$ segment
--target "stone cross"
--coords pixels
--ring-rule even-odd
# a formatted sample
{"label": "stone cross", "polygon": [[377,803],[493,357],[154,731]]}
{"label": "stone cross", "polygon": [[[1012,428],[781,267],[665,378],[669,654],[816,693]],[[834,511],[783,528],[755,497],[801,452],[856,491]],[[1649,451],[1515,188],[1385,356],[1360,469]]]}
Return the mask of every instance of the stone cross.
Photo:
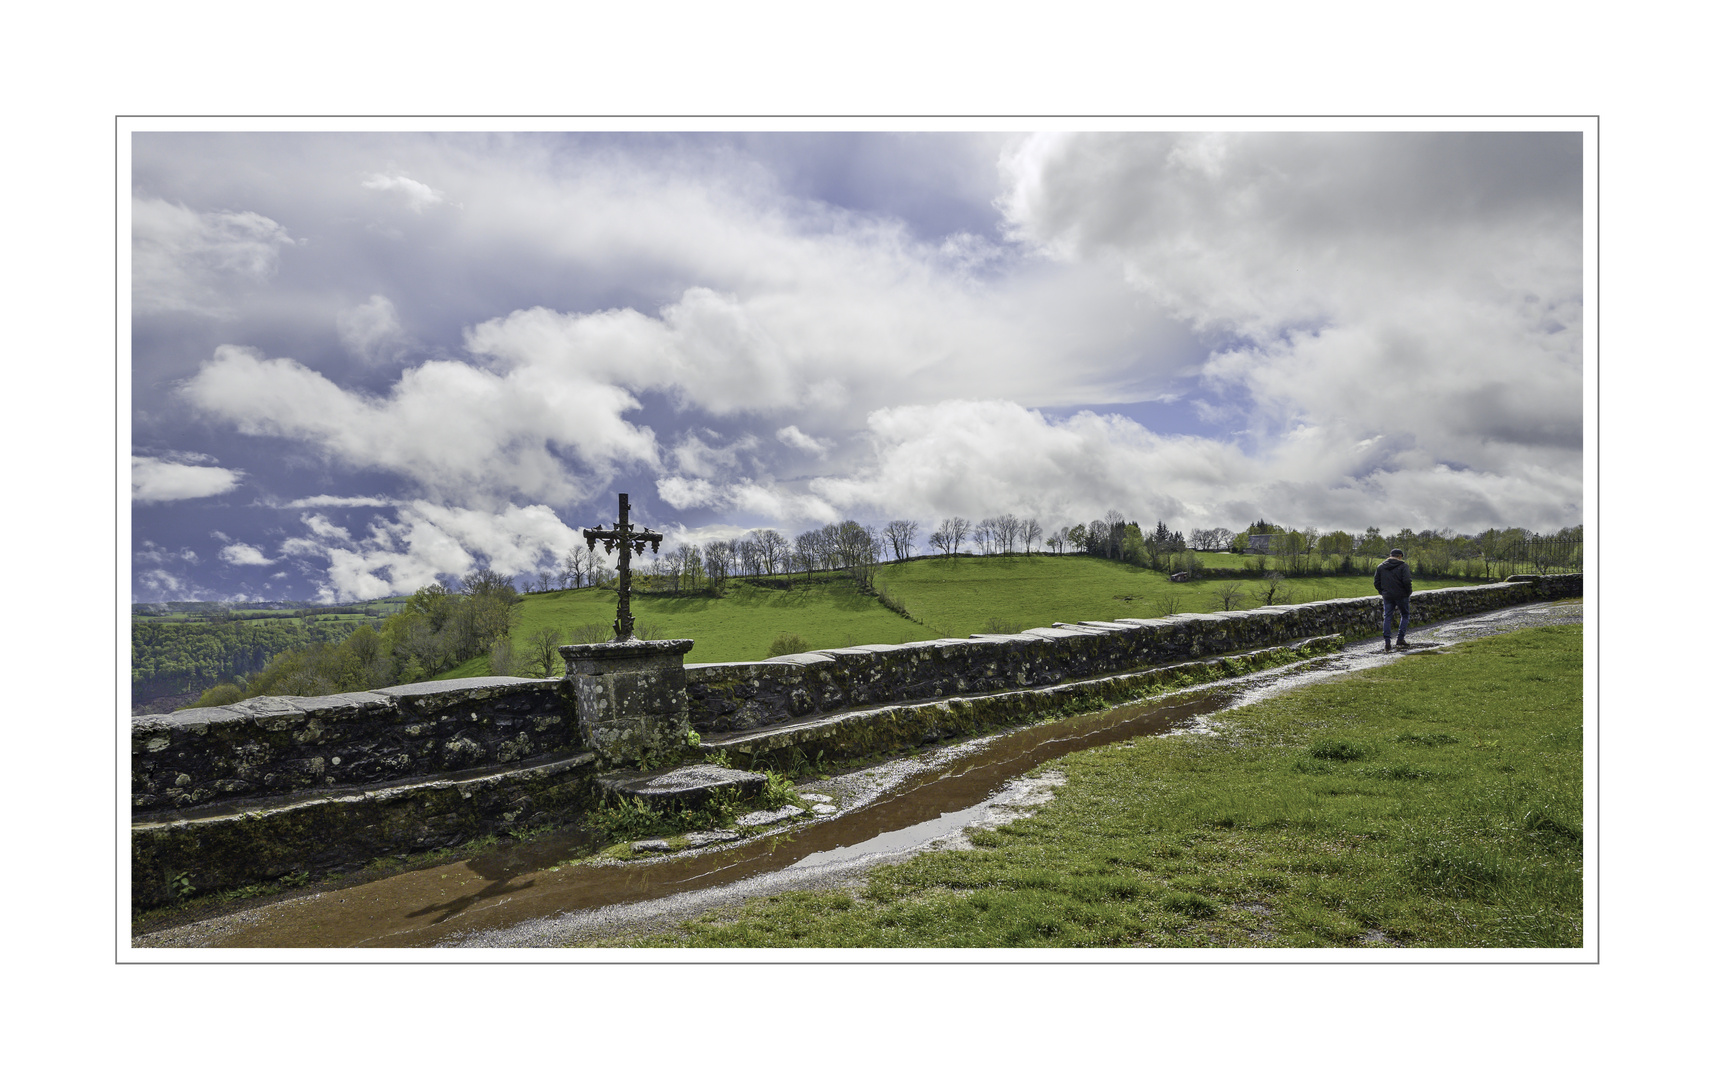
{"label": "stone cross", "polygon": [[628,494],[620,493],[619,498],[619,519],[611,530],[595,529],[584,529],[583,534],[592,553],[597,540],[603,541],[606,552],[612,553],[617,543],[620,552],[618,563],[618,616],[614,624],[615,641],[633,640],[633,620],[630,609],[630,556],[633,550],[638,554],[642,554],[645,544],[650,544],[656,554],[664,537],[659,533],[633,526],[629,520]]}

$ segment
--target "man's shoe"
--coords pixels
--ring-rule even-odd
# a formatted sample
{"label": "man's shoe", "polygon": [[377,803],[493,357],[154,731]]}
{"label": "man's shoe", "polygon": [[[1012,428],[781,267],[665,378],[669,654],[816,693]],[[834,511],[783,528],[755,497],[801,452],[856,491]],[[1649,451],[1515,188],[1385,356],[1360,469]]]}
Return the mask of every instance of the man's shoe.
{"label": "man's shoe", "polygon": [[1391,640],[1387,638],[1384,638],[1384,652],[1392,652],[1392,647]]}
{"label": "man's shoe", "polygon": [[1408,643],[1402,638],[1397,642],[1397,647],[1403,650],[1408,647]]}

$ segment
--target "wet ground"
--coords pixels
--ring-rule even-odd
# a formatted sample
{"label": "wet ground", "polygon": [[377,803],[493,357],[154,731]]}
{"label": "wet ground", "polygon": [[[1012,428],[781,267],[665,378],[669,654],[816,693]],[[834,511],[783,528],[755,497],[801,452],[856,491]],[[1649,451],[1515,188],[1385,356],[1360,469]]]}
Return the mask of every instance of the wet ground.
{"label": "wet ground", "polygon": [[512,844],[475,858],[289,899],[133,938],[133,947],[316,948],[462,947],[493,948],[558,946],[662,929],[715,908],[790,889],[858,888],[869,868],[934,849],[968,846],[966,828],[995,826],[1051,798],[1057,774],[1023,775],[1073,750],[1134,738],[1209,729],[1219,711],[1465,640],[1540,625],[1582,621],[1582,603],[1528,604],[1412,631],[1412,651],[1384,653],[1379,638],[1350,645],[1338,653],[1103,712],[1023,727],[797,787],[817,810],[743,842],[719,844],[691,853],[619,862],[566,864],[588,848],[588,837],[571,831],[534,841]]}

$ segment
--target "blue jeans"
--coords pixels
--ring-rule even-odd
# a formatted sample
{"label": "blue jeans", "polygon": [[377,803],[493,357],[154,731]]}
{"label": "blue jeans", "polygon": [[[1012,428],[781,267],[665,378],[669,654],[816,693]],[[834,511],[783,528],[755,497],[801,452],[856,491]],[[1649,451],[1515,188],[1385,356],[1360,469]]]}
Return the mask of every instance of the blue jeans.
{"label": "blue jeans", "polygon": [[1398,633],[1397,640],[1404,641],[1409,620],[1409,597],[1396,599],[1384,595],[1382,599],[1383,603],[1383,614],[1382,623],[1384,640],[1390,639],[1389,628],[1393,620],[1393,614],[1396,608],[1399,614]]}

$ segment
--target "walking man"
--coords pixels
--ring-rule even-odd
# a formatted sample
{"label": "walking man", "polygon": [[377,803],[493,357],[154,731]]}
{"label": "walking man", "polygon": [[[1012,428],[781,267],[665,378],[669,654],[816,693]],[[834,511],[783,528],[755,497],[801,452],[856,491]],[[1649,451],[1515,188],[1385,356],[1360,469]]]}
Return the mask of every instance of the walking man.
{"label": "walking man", "polygon": [[1379,564],[1374,574],[1374,586],[1382,598],[1384,651],[1392,651],[1393,645],[1390,641],[1390,630],[1394,609],[1399,611],[1397,646],[1402,649],[1409,647],[1405,638],[1409,617],[1409,597],[1414,588],[1402,549],[1393,549],[1388,559]]}

